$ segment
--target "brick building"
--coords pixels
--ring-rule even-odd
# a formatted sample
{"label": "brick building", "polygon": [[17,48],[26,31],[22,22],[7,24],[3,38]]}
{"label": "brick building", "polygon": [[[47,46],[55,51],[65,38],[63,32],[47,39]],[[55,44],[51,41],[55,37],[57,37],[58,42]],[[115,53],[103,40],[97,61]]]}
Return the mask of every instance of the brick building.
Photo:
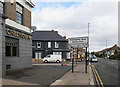
{"label": "brick building", "polygon": [[9,70],[20,69],[27,68],[32,66],[32,38],[31,38],[32,36],[30,28],[31,28],[31,8],[35,7],[34,6],[34,4],[29,0],[11,0],[8,2],[6,2],[3,0],[1,2],[3,5],[3,13],[7,15],[8,17],[5,21],[5,25],[2,32],[2,64],[3,73],[2,71],[3,76],[7,73],[5,72]]}

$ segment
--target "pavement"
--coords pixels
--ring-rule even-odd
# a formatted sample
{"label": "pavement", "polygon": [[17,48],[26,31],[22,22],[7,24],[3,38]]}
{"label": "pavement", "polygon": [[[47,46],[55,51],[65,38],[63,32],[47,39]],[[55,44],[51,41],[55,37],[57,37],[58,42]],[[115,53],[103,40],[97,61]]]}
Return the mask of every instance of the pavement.
{"label": "pavement", "polygon": [[20,85],[24,87],[26,87],[22,85],[35,85],[32,87],[45,86],[47,87],[52,86],[66,86],[64,85],[69,86],[67,85],[72,86],[83,86],[81,85],[87,86],[91,86],[89,85],[93,86],[94,84],[94,79],[91,67],[91,65],[88,65],[87,70],[89,72],[85,73],[85,65],[84,63],[86,62],[82,61],[84,62],[77,62],[77,65],[75,62],[74,72],[72,73],[71,69],[71,65],[70,65],[71,63],[67,64],[69,65],[64,66],[56,65],[56,62],[54,65],[52,62],[51,66],[49,62],[48,65],[44,64],[43,65],[39,64],[33,64],[33,69],[20,73],[9,75],[3,78],[3,84],[4,86],[2,87],[8,87],[4,85]]}
{"label": "pavement", "polygon": [[21,87],[24,85],[35,85],[44,86],[42,85],[48,86],[61,77],[67,72],[71,69],[71,66],[61,66],[54,64],[56,65],[44,65],[46,66],[40,65],[33,65],[32,69],[24,70],[17,72],[16,73],[12,72],[8,75],[2,78],[3,81],[2,82],[3,85],[22,85]]}
{"label": "pavement", "polygon": [[89,72],[85,73],[85,62],[79,62],[75,65],[74,70],[73,74],[71,70],[68,72],[63,76],[59,79],[55,81],[55,82],[50,85],[52,86],[56,86],[54,85],[60,86],[58,85],[62,86],[63,85],[64,86],[66,85],[69,86],[67,85],[72,86],[82,86],[83,85],[88,86],[92,85],[93,86],[94,85],[94,81],[93,74],[91,69],[91,65],[88,65],[87,70]]}

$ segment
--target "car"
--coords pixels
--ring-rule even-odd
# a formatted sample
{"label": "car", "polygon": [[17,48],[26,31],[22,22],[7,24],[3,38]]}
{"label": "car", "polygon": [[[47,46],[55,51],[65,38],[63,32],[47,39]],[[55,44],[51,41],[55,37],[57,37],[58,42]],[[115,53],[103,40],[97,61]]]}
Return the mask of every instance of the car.
{"label": "car", "polygon": [[62,62],[62,56],[60,55],[47,55],[47,56],[43,58],[43,62],[45,63],[48,62],[55,62],[59,63]]}
{"label": "car", "polygon": [[91,62],[98,62],[98,61],[95,55],[93,55],[92,59],[91,57]]}

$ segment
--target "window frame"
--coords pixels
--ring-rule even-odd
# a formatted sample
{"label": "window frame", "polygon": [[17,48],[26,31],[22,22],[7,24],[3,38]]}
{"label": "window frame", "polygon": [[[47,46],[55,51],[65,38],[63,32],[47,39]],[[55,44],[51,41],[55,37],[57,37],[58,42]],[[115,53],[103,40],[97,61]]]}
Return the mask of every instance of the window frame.
{"label": "window frame", "polygon": [[59,42],[55,42],[55,48],[59,48]]}
{"label": "window frame", "polygon": [[[5,55],[6,57],[19,57],[19,39],[13,38],[13,37],[9,37],[7,36],[5,37]],[[10,55],[7,55],[7,53],[8,51],[7,51],[7,47],[10,47],[9,53],[10,52]],[[16,48],[16,51],[14,51],[14,48]],[[16,54],[14,55],[14,53]],[[16,52],[16,53],[15,52]]]}
{"label": "window frame", "polygon": [[[20,24],[23,25],[23,6],[18,3],[16,3],[16,22]],[[21,10],[22,10],[20,13],[20,8],[19,8],[19,11],[17,10],[18,8],[17,8],[17,4],[19,7],[21,7]],[[19,22],[17,21],[18,18],[17,17],[19,17],[21,20],[18,21],[21,21]],[[17,15],[18,13],[20,16]],[[21,17],[20,17],[21,16]],[[20,22],[21,22],[21,23]]]}
{"label": "window frame", "polygon": [[[41,48],[41,42],[37,42],[37,47],[37,48]],[[39,47],[38,45],[39,43],[40,45]]]}
{"label": "window frame", "polygon": [[51,48],[51,42],[48,42],[48,48]]}

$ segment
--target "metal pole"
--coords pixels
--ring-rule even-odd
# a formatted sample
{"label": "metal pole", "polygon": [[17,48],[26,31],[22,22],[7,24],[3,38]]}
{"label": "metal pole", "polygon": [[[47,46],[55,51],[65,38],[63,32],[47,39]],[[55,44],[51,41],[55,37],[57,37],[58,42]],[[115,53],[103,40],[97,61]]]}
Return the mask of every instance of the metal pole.
{"label": "metal pole", "polygon": [[72,64],[72,74],[74,71],[74,47],[73,49],[73,53]]}
{"label": "metal pole", "polygon": [[85,59],[85,73],[87,73],[87,46],[86,48]]}
{"label": "metal pole", "polygon": [[88,23],[88,57],[89,55],[89,27],[90,23]]}

